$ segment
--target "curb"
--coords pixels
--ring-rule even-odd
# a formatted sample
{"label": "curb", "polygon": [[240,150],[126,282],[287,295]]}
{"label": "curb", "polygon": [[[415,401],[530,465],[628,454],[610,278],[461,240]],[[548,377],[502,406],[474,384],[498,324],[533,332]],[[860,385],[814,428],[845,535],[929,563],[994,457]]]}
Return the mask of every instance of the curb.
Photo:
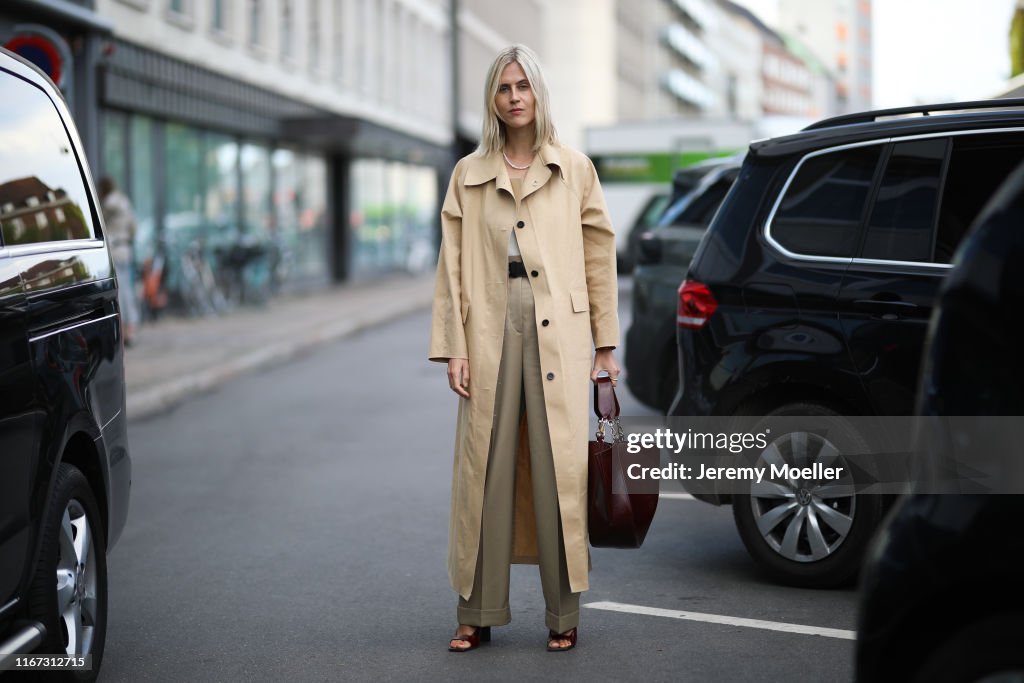
{"label": "curb", "polygon": [[433,290],[421,296],[390,302],[361,317],[357,316],[334,322],[306,332],[301,337],[244,353],[225,363],[143,389],[130,394],[126,397],[126,413],[129,420],[145,419],[161,414],[198,395],[207,393],[227,382],[256,370],[278,365],[297,358],[325,344],[339,340],[358,332],[399,318],[427,308],[433,300]]}

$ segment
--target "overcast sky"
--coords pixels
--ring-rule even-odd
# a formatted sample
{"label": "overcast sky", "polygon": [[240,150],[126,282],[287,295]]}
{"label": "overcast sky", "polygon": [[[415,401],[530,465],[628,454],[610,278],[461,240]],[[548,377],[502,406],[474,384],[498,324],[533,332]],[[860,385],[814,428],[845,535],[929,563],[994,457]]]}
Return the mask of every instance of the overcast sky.
{"label": "overcast sky", "polygon": [[[1016,0],[873,0],[874,52],[874,106],[891,107],[918,103],[983,98],[996,94],[1009,76],[1008,30]],[[758,14],[770,25],[774,23],[775,0],[735,0]]]}

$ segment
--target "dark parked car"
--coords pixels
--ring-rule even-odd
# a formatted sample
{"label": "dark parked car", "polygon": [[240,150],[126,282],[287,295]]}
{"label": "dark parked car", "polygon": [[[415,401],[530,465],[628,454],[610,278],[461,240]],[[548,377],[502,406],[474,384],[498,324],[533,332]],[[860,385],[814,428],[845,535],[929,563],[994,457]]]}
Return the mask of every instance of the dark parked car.
{"label": "dark parked car", "polygon": [[702,162],[697,170],[688,168],[686,177],[677,172],[677,191],[681,186],[681,176],[691,180],[696,174],[697,180],[664,210],[656,226],[640,236],[632,295],[632,322],[627,334],[625,364],[627,371],[626,380],[631,392],[642,402],[663,412],[667,411],[678,390],[678,376],[675,311],[679,284],[684,279],[691,259],[708,225],[739,171],[741,159],[729,158]]}
{"label": "dark parked car", "polygon": [[[1022,460],[1017,442],[1024,413],[1024,359],[1020,352],[1020,315],[1024,307],[1024,281],[1017,270],[1024,261],[1024,163],[998,193],[962,247],[936,305],[920,386],[920,465],[913,492],[897,505],[878,537],[863,574],[856,653],[857,681],[875,683],[914,681],[944,683],[1024,679],[1024,600],[1018,558],[1024,556],[1024,539],[1016,524],[1024,515],[1024,496],[1020,495]],[[942,494],[952,483],[936,480],[952,461],[976,466],[995,452],[1006,458],[999,469],[1011,494]],[[1003,420],[987,417],[970,420],[950,416],[1011,416],[1009,442],[992,444],[991,435]]]}
{"label": "dark parked car", "polygon": [[43,73],[24,61],[0,49],[0,223],[0,660],[11,654],[28,652],[91,656],[92,670],[56,672],[76,681],[95,679],[103,654],[107,615],[106,554],[125,526],[130,486],[130,459],[126,435],[123,351],[115,275],[103,236],[99,206],[78,135],[61,95]]}
{"label": "dark parked car", "polygon": [[619,274],[627,274],[633,271],[636,265],[640,239],[643,234],[655,226],[669,203],[670,195],[668,191],[655,193],[643,204],[627,234],[626,254],[619,256],[618,269]]}
{"label": "dark parked car", "polygon": [[[926,328],[938,289],[950,267],[950,259],[965,231],[1003,179],[1024,159],[1024,99],[894,109],[838,117],[814,124],[799,134],[753,143],[738,178],[701,243],[678,297],[678,339],[681,389],[669,413],[680,416],[830,416],[848,441],[862,443],[871,435],[860,434],[847,417],[912,415]],[[739,533],[752,557],[776,579],[804,586],[831,586],[851,580],[891,499],[802,480],[731,496],[722,487],[692,493],[709,503],[731,503]],[[779,434],[760,457],[782,450],[791,460],[808,433]],[[822,442],[815,458],[837,446]]]}

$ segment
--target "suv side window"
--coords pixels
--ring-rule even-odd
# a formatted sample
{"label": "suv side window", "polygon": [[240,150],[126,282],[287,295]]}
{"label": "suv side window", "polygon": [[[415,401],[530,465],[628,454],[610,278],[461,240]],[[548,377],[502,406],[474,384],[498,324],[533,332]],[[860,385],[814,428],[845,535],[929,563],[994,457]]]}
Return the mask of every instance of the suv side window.
{"label": "suv side window", "polygon": [[0,234],[3,246],[19,245],[52,241],[88,239],[95,235],[87,192],[74,150],[55,105],[41,89],[14,76],[0,78],[0,135]]}
{"label": "suv side window", "polygon": [[812,256],[852,257],[857,247],[859,230],[882,148],[881,143],[821,154],[805,159],[782,199],[770,229],[772,238],[789,251]]}
{"label": "suv side window", "polygon": [[996,189],[1016,166],[1024,159],[1024,133],[1010,133],[962,135],[953,138],[950,162],[944,189],[938,225],[934,261],[940,263],[950,263],[955,250],[967,230]]}
{"label": "suv side window", "polygon": [[949,142],[947,138],[933,138],[894,143],[873,207],[861,255],[863,258],[929,262],[932,255],[932,243],[942,170]]}

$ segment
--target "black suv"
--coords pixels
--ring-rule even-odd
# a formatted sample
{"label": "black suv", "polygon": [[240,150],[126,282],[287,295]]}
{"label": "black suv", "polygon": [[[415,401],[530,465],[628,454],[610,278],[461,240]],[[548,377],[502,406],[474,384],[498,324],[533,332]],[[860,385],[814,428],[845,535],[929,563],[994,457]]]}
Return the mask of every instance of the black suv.
{"label": "black suv", "polygon": [[126,521],[131,469],[126,433],[123,351],[115,275],[103,234],[99,206],[78,135],[62,97],[50,81],[31,64],[0,49],[0,205],[0,663],[13,667],[12,655],[32,652],[91,657],[91,670],[56,672],[76,681],[95,679],[103,653],[107,610],[106,553],[120,535]]}
{"label": "black suv", "polygon": [[[856,433],[847,417],[912,415],[924,339],[934,299],[958,242],[993,192],[1024,157],[1024,99],[894,109],[843,116],[818,122],[797,134],[752,144],[737,180],[704,237],[679,290],[677,324],[681,388],[669,413],[678,416],[830,416]],[[849,488],[801,480],[781,482],[782,488],[751,488],[750,495],[727,495],[722,487],[692,493],[709,503],[732,503],[737,528],[750,554],[777,579],[806,586],[836,585],[851,579],[889,500],[877,495],[851,494]],[[789,434],[769,445],[791,455],[805,436]]]}

